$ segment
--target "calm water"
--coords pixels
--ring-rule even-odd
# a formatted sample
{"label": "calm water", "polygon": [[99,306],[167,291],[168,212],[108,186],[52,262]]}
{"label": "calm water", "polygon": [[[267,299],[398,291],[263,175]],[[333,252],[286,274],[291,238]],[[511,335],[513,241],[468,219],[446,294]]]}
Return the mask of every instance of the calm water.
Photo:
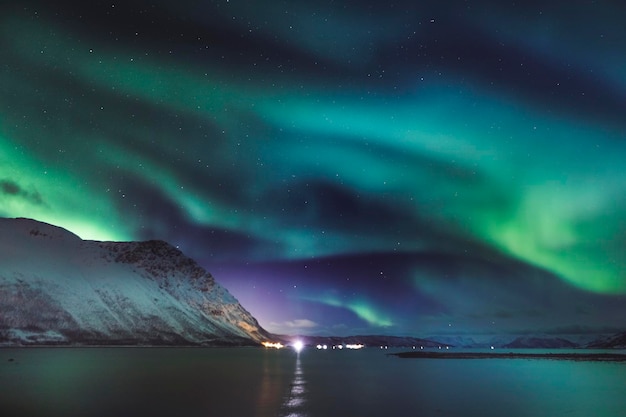
{"label": "calm water", "polygon": [[291,350],[280,351],[249,348],[214,349],[122,348],[40,348],[16,350],[0,349],[0,416],[204,416],[236,417],[257,416],[326,417],[339,416],[451,416],[614,417],[626,415],[626,363],[616,363],[497,359],[463,360],[404,359],[386,356],[387,351],[368,349],[357,351],[320,351],[309,349],[297,355]]}

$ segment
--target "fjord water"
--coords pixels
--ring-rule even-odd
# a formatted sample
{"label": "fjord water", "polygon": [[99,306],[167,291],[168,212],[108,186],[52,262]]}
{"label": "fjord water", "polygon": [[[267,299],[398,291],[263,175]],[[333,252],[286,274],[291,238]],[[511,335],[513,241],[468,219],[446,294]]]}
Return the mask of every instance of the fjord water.
{"label": "fjord water", "polygon": [[473,360],[403,359],[386,355],[389,351],[372,348],[355,351],[320,350],[306,349],[298,355],[290,349],[278,350],[247,348],[31,348],[0,350],[0,416],[204,416],[235,417],[258,416],[324,417],[341,416],[493,416],[532,417],[549,416],[612,417],[626,415],[626,363],[506,359],[483,359]]}

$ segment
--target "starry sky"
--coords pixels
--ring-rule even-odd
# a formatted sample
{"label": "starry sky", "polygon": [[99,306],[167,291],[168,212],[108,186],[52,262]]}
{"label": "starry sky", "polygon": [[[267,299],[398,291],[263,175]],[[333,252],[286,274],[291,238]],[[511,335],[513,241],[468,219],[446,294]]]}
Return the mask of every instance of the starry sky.
{"label": "starry sky", "polygon": [[431,1],[311,0],[276,1],[207,0],[43,1],[29,0],[0,5],[0,216],[32,218],[64,227],[87,240],[167,240],[207,268],[269,331],[288,334],[391,334],[398,335],[607,332],[626,329],[626,31],[626,7],[610,1]]}

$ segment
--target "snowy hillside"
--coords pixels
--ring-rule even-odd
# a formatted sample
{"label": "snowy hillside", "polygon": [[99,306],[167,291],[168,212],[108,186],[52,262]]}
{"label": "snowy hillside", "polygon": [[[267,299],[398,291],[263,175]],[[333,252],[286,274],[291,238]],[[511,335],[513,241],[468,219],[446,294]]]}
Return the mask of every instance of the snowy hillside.
{"label": "snowy hillside", "polygon": [[589,343],[587,346],[588,348],[599,349],[626,349],[626,332],[623,332],[609,336],[602,337]]}
{"label": "snowy hillside", "polygon": [[254,344],[266,340],[269,336],[228,291],[218,284],[210,274],[175,248],[162,241],[132,242],[107,242],[85,241],[63,229],[33,220],[0,218],[0,344],[148,344],[177,345],[181,344],[226,345]]}

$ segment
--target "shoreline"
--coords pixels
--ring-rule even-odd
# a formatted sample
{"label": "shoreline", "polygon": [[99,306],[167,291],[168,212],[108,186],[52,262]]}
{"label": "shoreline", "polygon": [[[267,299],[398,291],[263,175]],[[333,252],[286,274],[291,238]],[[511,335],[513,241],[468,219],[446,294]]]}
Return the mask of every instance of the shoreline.
{"label": "shoreline", "polygon": [[536,359],[559,360],[582,361],[622,362],[626,362],[626,354],[616,353],[527,353],[511,352],[503,353],[481,352],[401,352],[397,353],[389,353],[388,356],[395,356],[405,359]]}

